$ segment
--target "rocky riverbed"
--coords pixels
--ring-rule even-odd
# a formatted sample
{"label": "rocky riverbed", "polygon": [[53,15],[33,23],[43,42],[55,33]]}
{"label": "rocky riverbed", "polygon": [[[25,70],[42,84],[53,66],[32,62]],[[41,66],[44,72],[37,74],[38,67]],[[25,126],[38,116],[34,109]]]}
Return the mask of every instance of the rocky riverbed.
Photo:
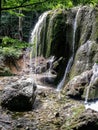
{"label": "rocky riverbed", "polygon": [[[84,101],[73,100],[66,96],[64,91],[61,91],[57,92],[56,89],[52,88],[50,84],[50,87],[45,86],[42,88],[43,87],[38,87],[36,91],[36,99],[31,111],[20,112],[10,111],[6,109],[2,109],[1,105],[0,108],[0,129],[3,130],[66,130],[79,130],[86,129],[90,130],[92,128],[95,130],[97,130],[98,124],[97,126],[98,119],[98,115],[96,112],[89,109],[90,110],[85,110],[84,103]],[[13,77],[4,77],[0,78],[0,97],[2,96],[2,92],[4,88],[7,84],[14,83],[18,80],[22,79],[21,78],[21,76],[15,76]]]}

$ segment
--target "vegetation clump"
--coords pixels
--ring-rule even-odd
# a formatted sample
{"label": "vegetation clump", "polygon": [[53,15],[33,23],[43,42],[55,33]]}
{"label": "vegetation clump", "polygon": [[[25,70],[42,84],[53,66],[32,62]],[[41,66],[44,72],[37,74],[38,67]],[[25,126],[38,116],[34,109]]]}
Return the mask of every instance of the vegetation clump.
{"label": "vegetation clump", "polygon": [[2,42],[0,46],[0,55],[2,55],[3,56],[5,60],[12,59],[12,60],[19,59],[19,58],[22,54],[22,49],[27,48],[28,44],[26,42],[22,42],[16,39],[14,39],[10,38],[6,36],[2,38]]}

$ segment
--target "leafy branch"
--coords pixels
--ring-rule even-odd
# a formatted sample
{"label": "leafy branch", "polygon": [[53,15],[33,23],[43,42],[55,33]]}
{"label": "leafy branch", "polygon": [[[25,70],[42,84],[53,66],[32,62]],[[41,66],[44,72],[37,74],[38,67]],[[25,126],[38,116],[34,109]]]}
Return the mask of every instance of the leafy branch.
{"label": "leafy branch", "polygon": [[42,4],[50,0],[43,0],[45,1],[34,3],[33,3],[25,5],[22,4],[18,6],[13,7],[9,7],[1,8],[1,11],[5,10],[16,9],[26,7],[30,6],[34,6]]}

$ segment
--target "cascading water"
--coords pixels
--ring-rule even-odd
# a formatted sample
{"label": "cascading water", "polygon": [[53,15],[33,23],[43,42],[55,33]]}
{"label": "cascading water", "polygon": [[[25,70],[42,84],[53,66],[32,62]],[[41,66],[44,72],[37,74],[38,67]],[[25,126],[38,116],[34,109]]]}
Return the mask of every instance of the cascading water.
{"label": "cascading water", "polygon": [[55,58],[53,55],[49,61],[49,69],[48,73],[50,76],[51,73],[52,65]]}
{"label": "cascading water", "polygon": [[47,31],[47,40],[46,38],[47,42],[47,44],[50,46],[47,46],[47,49],[46,56],[49,56],[49,52],[51,45],[51,41],[53,33],[52,34],[53,28],[54,23],[53,25],[54,21],[54,19],[57,14],[55,13],[57,13],[56,9],[53,13],[53,14],[50,18]]}
{"label": "cascading water", "polygon": [[49,62],[49,67],[47,75],[49,81],[51,81],[51,75],[53,78],[52,72],[51,74],[52,67],[53,61],[54,63],[55,57],[53,56],[49,59],[48,64]]}
{"label": "cascading water", "polygon": [[79,13],[81,8],[79,8],[76,14],[76,15],[73,26],[73,33],[72,46],[72,55],[67,64],[67,66],[65,70],[64,76],[60,83],[59,83],[57,87],[57,91],[61,90],[65,83],[66,77],[70,70],[73,62],[74,57],[74,53],[75,49],[74,50],[75,44],[75,37],[77,26],[77,22]]}
{"label": "cascading water", "polygon": [[93,75],[92,75],[90,83],[87,89],[85,100],[85,106],[87,110],[89,108],[94,110],[98,112],[98,99],[97,101],[89,102],[88,101],[89,94],[90,88],[90,87],[94,81],[98,78],[98,64],[96,63],[94,64],[92,70],[93,68]]}
{"label": "cascading water", "polygon": [[[45,34],[44,32],[43,38],[42,36],[41,38],[41,33],[42,29],[44,29],[43,33],[44,31],[45,33],[46,23],[46,18],[49,12],[50,11],[48,11],[44,13],[39,17],[38,21],[35,26],[31,34],[31,37],[30,42],[32,45],[33,46],[30,53],[30,73],[32,73],[32,57],[35,57],[35,74],[36,72],[37,61],[38,51],[38,45],[41,45],[39,44],[43,45],[44,44]],[[36,78],[35,79],[36,81]]]}
{"label": "cascading water", "polygon": [[57,91],[60,91],[63,86],[65,82],[66,78],[67,75],[70,70],[73,60],[73,55],[69,60],[67,66],[65,70],[64,76],[60,83],[59,83],[57,87]]}
{"label": "cascading water", "polygon": [[[37,52],[38,46],[39,45],[41,45],[39,44],[43,45],[45,37],[45,33],[43,35],[41,38],[41,32],[43,28],[45,30],[42,32],[46,32],[45,31],[46,25],[46,18],[49,12],[50,11],[48,11],[44,13],[39,17],[38,21],[35,26],[31,34],[30,44],[31,42],[33,44],[33,48],[31,48],[36,50],[32,50],[36,57],[38,54],[38,50]],[[39,43],[42,42],[43,41],[43,43]]]}

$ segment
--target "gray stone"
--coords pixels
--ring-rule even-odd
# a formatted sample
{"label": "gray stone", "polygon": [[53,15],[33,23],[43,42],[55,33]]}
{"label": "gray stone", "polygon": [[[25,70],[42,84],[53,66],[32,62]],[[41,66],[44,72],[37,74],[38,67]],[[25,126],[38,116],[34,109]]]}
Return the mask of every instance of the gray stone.
{"label": "gray stone", "polygon": [[65,87],[64,90],[66,91],[66,95],[76,98],[84,98],[82,97],[85,89],[88,85],[90,82],[91,77],[93,72],[92,71],[92,70],[84,72],[80,75],[78,76],[76,76],[70,81],[68,83]]}
{"label": "gray stone", "polygon": [[1,103],[2,107],[6,108],[13,111],[24,111],[31,110],[35,100],[36,96],[35,92],[36,88],[36,85],[31,83],[23,82],[22,81],[19,85],[18,81],[16,84],[11,84],[13,85],[6,86],[3,92],[2,98],[1,99]]}

